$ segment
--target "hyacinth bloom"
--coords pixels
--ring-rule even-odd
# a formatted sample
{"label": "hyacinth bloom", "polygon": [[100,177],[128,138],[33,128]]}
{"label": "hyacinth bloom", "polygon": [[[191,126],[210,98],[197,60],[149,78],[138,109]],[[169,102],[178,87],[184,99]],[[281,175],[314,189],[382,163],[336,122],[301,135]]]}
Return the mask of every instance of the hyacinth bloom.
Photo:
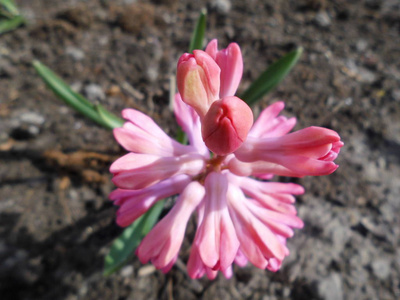
{"label": "hyacinth bloom", "polygon": [[[310,175],[327,175],[336,170],[337,165],[333,162],[343,145],[338,134],[330,129],[312,127],[290,133],[296,122],[295,118],[287,118],[279,114],[284,108],[283,102],[277,102],[264,109],[254,124],[252,118],[241,118],[242,100],[234,96],[242,74],[243,68],[239,45],[231,43],[227,49],[218,51],[217,43],[214,39],[207,47],[205,52],[198,52],[191,56],[185,54],[178,64],[178,86],[180,93],[175,95],[174,110],[177,121],[188,137],[189,145],[183,145],[170,138],[152,119],[137,110],[125,109],[122,114],[126,122],[123,127],[114,130],[114,137],[129,153],[115,161],[109,170],[114,174],[113,181],[118,188],[109,197],[118,206],[117,223],[121,226],[128,226],[161,199],[177,195],[175,205],[155,226],[142,241],[136,252],[142,263],[150,262],[164,272],[169,271],[177,260],[189,219],[195,214],[197,228],[187,263],[188,274],[193,278],[199,278],[205,275],[212,280],[220,271],[228,278],[232,276],[232,265],[244,266],[249,262],[258,268],[276,271],[280,269],[283,259],[290,254],[285,241],[294,235],[293,229],[303,227],[303,223],[298,217],[294,206],[295,196],[303,194],[305,190],[298,184],[266,181],[276,175],[299,177]],[[231,134],[232,129],[237,133],[233,140],[240,138],[234,147],[216,144],[225,142],[222,136]],[[210,75],[207,63],[218,71]],[[207,146],[207,140],[213,138],[212,147]]]}

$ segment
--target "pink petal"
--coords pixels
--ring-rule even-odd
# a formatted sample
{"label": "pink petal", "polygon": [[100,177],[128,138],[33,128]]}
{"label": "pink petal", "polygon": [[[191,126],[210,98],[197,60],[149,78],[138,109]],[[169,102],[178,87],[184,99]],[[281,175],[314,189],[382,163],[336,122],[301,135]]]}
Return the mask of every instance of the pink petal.
{"label": "pink petal", "polygon": [[275,211],[291,215],[296,214],[296,210],[292,203],[294,203],[295,199],[292,194],[300,194],[304,193],[304,189],[300,186],[295,184],[283,183],[261,182],[250,178],[231,175],[229,176],[230,181],[240,187],[245,194],[255,199],[262,206]]}
{"label": "pink petal", "polygon": [[285,257],[285,247],[268,227],[258,220],[245,205],[246,201],[247,201],[240,189],[233,184],[229,184],[227,197],[230,214],[232,218],[241,247],[241,249],[248,259],[256,266],[260,268],[265,268],[268,263],[267,259],[274,258],[281,260]]}
{"label": "pink petal", "polygon": [[188,275],[193,279],[200,278],[205,274],[206,270],[206,268],[200,256],[198,251],[198,247],[194,244],[193,243],[191,250],[188,262],[187,263],[187,267]]}
{"label": "pink petal", "polygon": [[127,150],[131,152],[137,153],[152,154],[162,156],[183,155],[195,151],[193,147],[183,145],[173,140],[166,135],[162,139],[152,134],[150,134],[139,127],[129,122],[126,122],[123,127],[114,129],[114,136],[118,143],[122,146]]}
{"label": "pink petal", "polygon": [[234,174],[240,176],[257,176],[260,174],[273,174],[282,176],[295,177],[302,177],[306,175],[302,172],[295,172],[291,170],[278,164],[269,162],[261,161],[257,161],[249,163],[245,163],[235,158],[229,161],[228,166],[230,171]]}
{"label": "pink petal", "polygon": [[117,212],[117,224],[123,227],[128,226],[144,213],[159,200],[179,193],[188,185],[191,180],[187,175],[179,175],[160,182],[144,189],[138,190],[126,190],[118,189],[112,192],[108,197],[113,200],[115,205],[121,206]]}
{"label": "pink petal", "polygon": [[[331,151],[333,144],[337,144],[340,140],[339,135],[335,132],[326,128],[316,127],[311,127],[279,137],[258,139],[250,136],[243,145],[235,152],[235,156],[240,160],[244,162],[255,162],[257,161],[273,163],[281,166],[294,173],[293,176],[301,176],[312,175],[316,176],[329,174],[336,170],[337,165],[329,161],[321,160]],[[242,168],[250,168],[243,164]],[[274,172],[264,172],[271,173],[280,174]],[[265,173],[263,172],[253,172],[256,173]]]}
{"label": "pink petal", "polygon": [[160,157],[152,155],[129,153],[115,161],[110,168],[110,172],[114,174],[113,181],[116,186],[125,189],[141,189],[163,180],[179,174],[185,174],[193,176],[201,172],[205,166],[205,162],[203,156],[194,153],[178,157]]}
{"label": "pink petal", "polygon": [[217,39],[214,39],[210,41],[206,47],[205,52],[210,55],[213,59],[214,60],[216,60],[217,55],[218,51],[218,43]]}
{"label": "pink petal", "polygon": [[178,89],[183,101],[187,104],[193,107],[200,117],[202,119],[213,101],[217,100],[219,96],[220,82],[220,69],[217,64],[206,52],[199,50],[194,50],[192,54],[184,53],[178,61],[177,72],[177,81]]}
{"label": "pink petal", "polygon": [[196,148],[197,152],[203,155],[209,159],[210,153],[203,140],[201,134],[201,126],[200,119],[198,115],[192,107],[183,102],[179,93],[176,93],[174,99],[174,112],[178,123],[186,134],[191,145]]}
{"label": "pink petal", "polygon": [[243,72],[243,61],[241,51],[239,46],[235,43],[231,43],[227,48],[222,50],[217,53],[216,57],[216,61],[218,65],[221,69],[221,84],[219,98],[223,98],[229,96],[234,96],[241,80]]}
{"label": "pink petal", "polygon": [[241,249],[239,247],[237,254],[235,258],[235,262],[238,266],[243,267],[247,266],[248,260],[244,254],[243,253]]}
{"label": "pink petal", "polygon": [[146,263],[150,260],[158,269],[165,269],[171,266],[171,262],[175,260],[177,256],[183,240],[187,223],[192,213],[205,195],[204,187],[197,182],[191,182],[182,193],[173,207],[165,217],[160,221],[156,225],[146,236],[142,241],[137,250],[137,255],[142,263]]}
{"label": "pink petal", "polygon": [[206,196],[204,200],[205,204],[204,218],[198,228],[194,241],[198,248],[201,259],[206,266],[215,270],[215,268],[224,270],[230,266],[235,259],[239,246],[239,242],[236,236],[235,230],[229,215],[226,203],[226,195],[228,184],[226,176],[220,173],[211,172],[207,177],[205,181]]}
{"label": "pink petal", "polygon": [[281,136],[286,134],[292,130],[296,123],[296,119],[292,118],[288,119],[282,116],[278,117],[279,113],[284,107],[284,102],[280,101],[273,104],[264,109],[259,116],[250,131],[248,136],[260,138],[275,137]]}

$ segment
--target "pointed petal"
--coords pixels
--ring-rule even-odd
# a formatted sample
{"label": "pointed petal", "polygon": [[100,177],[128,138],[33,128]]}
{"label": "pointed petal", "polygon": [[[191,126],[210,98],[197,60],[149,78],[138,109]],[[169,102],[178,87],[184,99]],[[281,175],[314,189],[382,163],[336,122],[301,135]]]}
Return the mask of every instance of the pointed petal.
{"label": "pointed petal", "polygon": [[130,153],[120,158],[111,165],[110,170],[114,175],[113,180],[114,184],[119,187],[125,189],[141,189],[163,180],[179,174],[196,175],[204,169],[205,163],[203,156],[197,154],[193,154],[176,157],[160,157],[152,155]]}
{"label": "pointed petal", "polygon": [[200,119],[198,115],[192,107],[183,102],[179,93],[176,93],[174,99],[174,112],[178,123],[186,134],[188,138],[190,144],[196,149],[198,153],[202,154],[205,158],[209,158],[210,154],[208,149],[205,144],[201,135],[201,126]]}
{"label": "pointed petal", "polygon": [[197,182],[191,182],[182,193],[173,207],[169,212],[146,236],[142,241],[137,250],[137,255],[142,263],[147,263],[150,259],[157,268],[161,269],[170,267],[171,262],[176,259],[183,240],[187,223],[191,215],[204,196],[204,188]]}
{"label": "pointed petal", "polygon": [[217,53],[216,57],[216,61],[218,65],[221,69],[221,84],[219,98],[223,98],[229,96],[234,96],[236,92],[242,77],[243,71],[243,61],[241,51],[239,45],[235,43],[231,43],[227,48],[222,50]]}

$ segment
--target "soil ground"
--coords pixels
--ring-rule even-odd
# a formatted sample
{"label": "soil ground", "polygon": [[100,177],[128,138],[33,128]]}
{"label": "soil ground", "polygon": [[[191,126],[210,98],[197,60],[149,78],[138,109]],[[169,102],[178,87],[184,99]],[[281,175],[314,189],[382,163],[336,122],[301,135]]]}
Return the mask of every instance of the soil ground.
{"label": "soil ground", "polygon": [[[28,22],[26,26],[0,37],[0,299],[283,299],[400,299],[400,11],[400,1],[359,0],[241,1],[219,0],[201,1],[155,0],[151,1],[119,0],[16,0]],[[298,198],[297,207],[305,225],[288,243],[291,253],[280,271],[273,273],[251,267],[235,268],[233,279],[227,280],[221,275],[215,280],[191,280],[184,271],[194,227],[190,224],[178,265],[165,275],[135,259],[123,269],[109,277],[102,277],[103,260],[111,243],[122,231],[115,223],[115,208],[106,198],[113,188],[108,171],[109,164],[123,152],[108,131],[85,119],[62,103],[47,89],[32,67],[31,60],[38,59],[55,71],[78,91],[117,114],[124,108],[132,107],[148,113],[173,137],[177,126],[168,105],[169,77],[174,74],[179,55],[187,50],[192,29],[202,6],[208,8],[207,39],[218,38],[222,48],[232,41],[240,44],[244,58],[244,75],[240,88],[242,92],[271,62],[299,45],[305,49],[300,62],[280,86],[260,102],[255,112],[278,99],[286,102],[285,115],[298,117],[297,129],[313,125],[329,127],[340,133],[345,145],[337,161],[340,167],[333,175],[294,180],[306,187],[306,194]]]}

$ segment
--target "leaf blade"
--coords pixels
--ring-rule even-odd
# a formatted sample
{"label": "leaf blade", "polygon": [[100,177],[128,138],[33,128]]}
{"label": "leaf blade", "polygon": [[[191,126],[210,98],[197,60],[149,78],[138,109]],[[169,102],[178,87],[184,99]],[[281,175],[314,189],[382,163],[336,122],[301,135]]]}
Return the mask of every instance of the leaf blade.
{"label": "leaf blade", "polygon": [[33,63],[34,68],[42,79],[51,90],[60,98],[67,104],[85,116],[91,119],[100,125],[108,129],[113,129],[117,127],[121,127],[123,123],[121,119],[109,112],[102,108],[100,113],[98,108],[96,108],[99,104],[95,105],[78,93],[72,90],[70,86],[67,84],[50,69],[40,62],[36,60]]}
{"label": "leaf blade", "polygon": [[120,269],[133,255],[135,250],[143,238],[151,229],[157,221],[164,205],[164,200],[157,202],[149,211],[138,219],[131,225],[125,229],[123,233],[112,243],[109,254],[105,257],[103,275],[108,276]]}
{"label": "leaf blade", "polygon": [[246,91],[242,94],[240,98],[244,100],[247,104],[252,105],[259,101],[263,96],[269,92],[279,84],[286,76],[295,65],[299,59],[303,51],[303,47],[299,47],[299,48],[287,54],[275,62],[254,81]]}
{"label": "leaf blade", "polygon": [[101,104],[94,105],[97,112],[103,120],[105,122],[112,128],[118,128],[123,126],[124,122],[124,120],[118,117],[111,113],[102,106]]}
{"label": "leaf blade", "polygon": [[200,15],[196,23],[196,25],[192,34],[191,40],[189,48],[189,52],[191,53],[196,49],[202,49],[203,47],[203,43],[205,34],[206,26],[206,17],[207,13],[206,9],[202,9],[200,13]]}
{"label": "leaf blade", "polygon": [[7,19],[0,21],[0,34],[2,34],[13,30],[25,23],[25,19],[21,16],[16,16],[10,19]]}

